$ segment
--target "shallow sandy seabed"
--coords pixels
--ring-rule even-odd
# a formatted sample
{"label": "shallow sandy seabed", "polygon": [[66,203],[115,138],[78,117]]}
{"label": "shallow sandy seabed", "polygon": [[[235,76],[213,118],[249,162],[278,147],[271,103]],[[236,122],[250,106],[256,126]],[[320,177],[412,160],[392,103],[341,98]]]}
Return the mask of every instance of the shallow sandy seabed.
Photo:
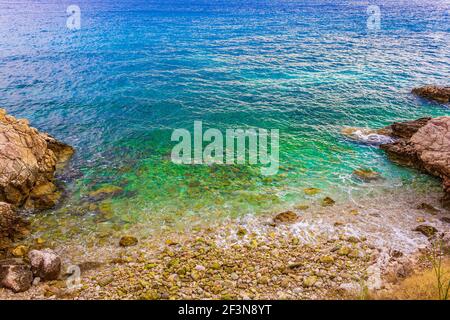
{"label": "shallow sandy seabed", "polygon": [[[426,195],[402,191],[362,200],[354,200],[325,207],[312,204],[307,208],[303,203],[289,209],[298,213],[299,218],[295,223],[276,224],[272,222],[273,215],[226,220],[215,224],[183,231],[161,231],[140,239],[138,245],[124,248],[118,245],[119,238],[111,239],[111,244],[88,247],[70,242],[53,248],[63,257],[64,270],[77,264],[81,270],[80,288],[68,289],[66,285],[75,284],[73,276],[57,281],[36,284],[26,293],[15,294],[0,288],[0,299],[241,299],[323,299],[361,296],[367,290],[378,290],[386,287],[386,274],[393,272],[401,276],[416,265],[418,255],[426,250],[430,243],[426,236],[412,230],[420,224],[431,225],[448,237],[450,233],[450,225],[440,219],[450,214],[441,208],[439,202],[440,193],[431,192]],[[438,208],[439,212],[428,213],[416,207],[424,202]],[[138,235],[145,226],[136,226],[134,230],[128,230],[127,234]]]}

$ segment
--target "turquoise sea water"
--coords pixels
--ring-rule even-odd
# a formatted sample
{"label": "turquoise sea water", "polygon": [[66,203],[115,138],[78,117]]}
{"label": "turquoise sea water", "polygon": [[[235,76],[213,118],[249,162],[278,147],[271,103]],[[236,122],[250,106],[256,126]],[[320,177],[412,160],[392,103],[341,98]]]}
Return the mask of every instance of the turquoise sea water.
{"label": "turquoise sea water", "polygon": [[[362,194],[378,189],[389,192],[389,188],[416,188],[420,192],[439,187],[438,182],[414,171],[393,165],[380,150],[348,141],[339,134],[342,126],[381,127],[394,121],[450,114],[447,107],[416,98],[409,93],[412,87],[433,83],[449,85],[450,72],[450,2],[445,0],[425,1],[308,1],[196,1],[192,0],[164,1],[2,1],[0,5],[0,105],[16,116],[28,118],[34,126],[74,146],[77,152],[63,178],[67,194],[61,207],[36,217],[42,230],[51,225],[69,236],[67,226],[77,227],[75,232],[97,230],[105,224],[118,230],[140,222],[152,227],[190,223],[217,218],[261,213],[312,200],[304,194],[303,188],[314,187],[324,190],[316,198],[330,195],[343,202],[356,192]],[[270,177],[261,176],[258,166],[184,166],[173,164],[168,156],[174,143],[169,140],[173,128],[192,129],[194,120],[202,120],[206,128],[263,128],[280,130],[280,174]],[[121,186],[125,193],[95,204],[103,209],[87,209],[86,194],[105,185]],[[371,168],[380,171],[385,180],[372,186],[352,178],[352,171],[358,168]],[[69,30],[66,26],[67,6],[77,4],[81,11],[81,30]],[[377,31],[367,29],[367,7],[377,3],[381,13],[381,29]]]}

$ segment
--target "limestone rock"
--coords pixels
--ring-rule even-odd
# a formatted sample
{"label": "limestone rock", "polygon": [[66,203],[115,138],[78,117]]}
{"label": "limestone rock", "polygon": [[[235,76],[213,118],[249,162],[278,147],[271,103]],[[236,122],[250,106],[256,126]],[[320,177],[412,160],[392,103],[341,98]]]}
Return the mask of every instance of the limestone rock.
{"label": "limestone rock", "polygon": [[35,276],[40,278],[43,280],[53,280],[57,279],[60,273],[61,269],[61,259],[53,250],[49,249],[45,249],[41,250],[34,250],[30,251],[28,255],[30,262],[32,271]]}
{"label": "limestone rock", "polygon": [[420,87],[412,89],[412,93],[418,96],[439,102],[440,103],[449,103],[450,99],[450,87],[436,86],[430,85],[428,86]]}

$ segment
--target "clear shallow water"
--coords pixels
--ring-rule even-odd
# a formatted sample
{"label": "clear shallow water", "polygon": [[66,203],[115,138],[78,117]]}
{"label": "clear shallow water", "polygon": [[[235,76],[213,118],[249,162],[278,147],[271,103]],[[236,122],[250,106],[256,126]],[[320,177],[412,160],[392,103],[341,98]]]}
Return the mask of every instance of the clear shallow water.
{"label": "clear shallow water", "polygon": [[[68,195],[62,207],[37,218],[36,225],[44,230],[51,226],[61,235],[112,227],[118,230],[140,223],[153,227],[165,225],[191,224],[209,219],[267,212],[312,199],[304,195],[303,188],[316,187],[324,190],[317,198],[330,195],[342,202],[355,194],[389,192],[389,188],[415,188],[420,192],[440,188],[435,180],[390,163],[380,150],[346,141],[339,133],[342,126],[380,127],[392,121],[450,114],[446,107],[418,99],[409,94],[411,87],[431,83],[448,84],[450,73],[450,22],[448,1],[379,1],[382,16],[380,32],[367,31],[367,4],[357,1],[316,1],[106,1],[75,1],[81,7],[81,30],[71,31],[66,28],[66,9],[73,1],[0,1],[0,105],[16,116],[29,118],[33,125],[74,146],[78,151],[65,178]],[[280,130],[280,174],[269,178],[261,176],[258,168],[251,166],[181,166],[171,163],[168,157],[174,144],[169,141],[174,128],[192,128],[194,120],[203,120],[205,127],[224,128],[260,127]],[[83,195],[105,184],[122,186],[124,195],[102,202],[103,214],[79,209],[84,205]],[[386,179],[372,187],[353,179],[352,171],[360,167],[377,169]]]}

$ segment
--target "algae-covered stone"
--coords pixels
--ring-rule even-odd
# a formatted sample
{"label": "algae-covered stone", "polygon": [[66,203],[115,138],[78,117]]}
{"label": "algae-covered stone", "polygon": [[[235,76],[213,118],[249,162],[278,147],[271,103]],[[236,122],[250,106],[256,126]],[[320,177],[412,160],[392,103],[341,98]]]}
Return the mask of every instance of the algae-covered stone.
{"label": "algae-covered stone", "polygon": [[371,181],[376,180],[380,178],[380,173],[375,171],[371,169],[357,169],[353,171],[353,174],[360,179],[364,181]]}
{"label": "algae-covered stone", "polygon": [[138,242],[137,238],[134,238],[136,237],[126,235],[121,238],[119,242],[119,245],[123,247],[133,246],[137,244]]}
{"label": "algae-covered stone", "polygon": [[246,235],[247,231],[246,229],[241,227],[241,228],[238,229],[237,234],[239,237],[242,237]]}
{"label": "algae-covered stone", "polygon": [[11,250],[12,255],[16,257],[21,257],[25,256],[28,251],[28,249],[27,247],[23,245],[20,245]]}
{"label": "algae-covered stone", "polygon": [[201,273],[199,272],[200,271],[195,270],[191,271],[191,275],[190,273],[192,279],[195,281],[199,280],[201,277]]}
{"label": "algae-covered stone", "polygon": [[178,242],[174,240],[170,239],[168,239],[165,241],[166,245],[170,246],[174,246],[178,244]]}
{"label": "algae-covered stone", "polygon": [[337,253],[342,256],[347,256],[351,251],[351,249],[350,248],[346,246],[342,246],[341,249],[340,247]]}
{"label": "algae-covered stone", "polygon": [[360,242],[360,239],[354,236],[349,236],[347,239],[347,241],[352,243],[356,243]]}
{"label": "algae-covered stone", "polygon": [[269,282],[269,277],[265,276],[261,276],[258,280],[258,283],[261,284],[268,284]]}
{"label": "algae-covered stone", "polygon": [[108,285],[114,281],[114,278],[112,277],[107,277],[102,279],[101,279],[97,282],[100,287],[104,287]]}
{"label": "algae-covered stone", "polygon": [[61,260],[59,256],[52,250],[47,248],[42,250],[32,250],[28,255],[30,262],[33,274],[43,280],[53,280],[57,279],[60,273],[61,269]]}
{"label": "algae-covered stone", "polygon": [[359,251],[356,249],[354,249],[350,251],[348,255],[349,257],[354,258],[358,258],[359,256]]}
{"label": "algae-covered stone", "polygon": [[155,290],[149,290],[141,294],[140,299],[143,300],[156,300],[160,298],[160,297],[159,293]]}
{"label": "algae-covered stone", "polygon": [[440,211],[431,205],[426,203],[422,203],[417,206],[418,211],[419,210],[422,210],[430,214],[435,214],[440,213],[438,212]]}
{"label": "algae-covered stone", "polygon": [[37,245],[41,245],[45,243],[46,241],[45,239],[41,238],[36,238],[35,240],[35,244]]}
{"label": "algae-covered stone", "polygon": [[27,291],[32,285],[33,277],[30,267],[22,262],[23,261],[10,260],[6,260],[0,261],[0,287],[4,287],[9,289],[16,293],[21,292]]}
{"label": "algae-covered stone", "polygon": [[[19,119],[7,114],[5,109],[0,109],[0,202],[5,202],[18,207],[23,206],[27,209],[47,209],[54,206],[61,194],[55,185],[55,172],[58,166],[70,158],[73,153],[73,148],[58,141],[52,137],[29,126],[28,120]],[[0,218],[0,230],[2,222]]]}
{"label": "algae-covered stone", "polygon": [[100,200],[117,195],[123,192],[123,189],[120,187],[112,185],[106,185],[102,187],[89,193],[89,197],[93,200]]}

